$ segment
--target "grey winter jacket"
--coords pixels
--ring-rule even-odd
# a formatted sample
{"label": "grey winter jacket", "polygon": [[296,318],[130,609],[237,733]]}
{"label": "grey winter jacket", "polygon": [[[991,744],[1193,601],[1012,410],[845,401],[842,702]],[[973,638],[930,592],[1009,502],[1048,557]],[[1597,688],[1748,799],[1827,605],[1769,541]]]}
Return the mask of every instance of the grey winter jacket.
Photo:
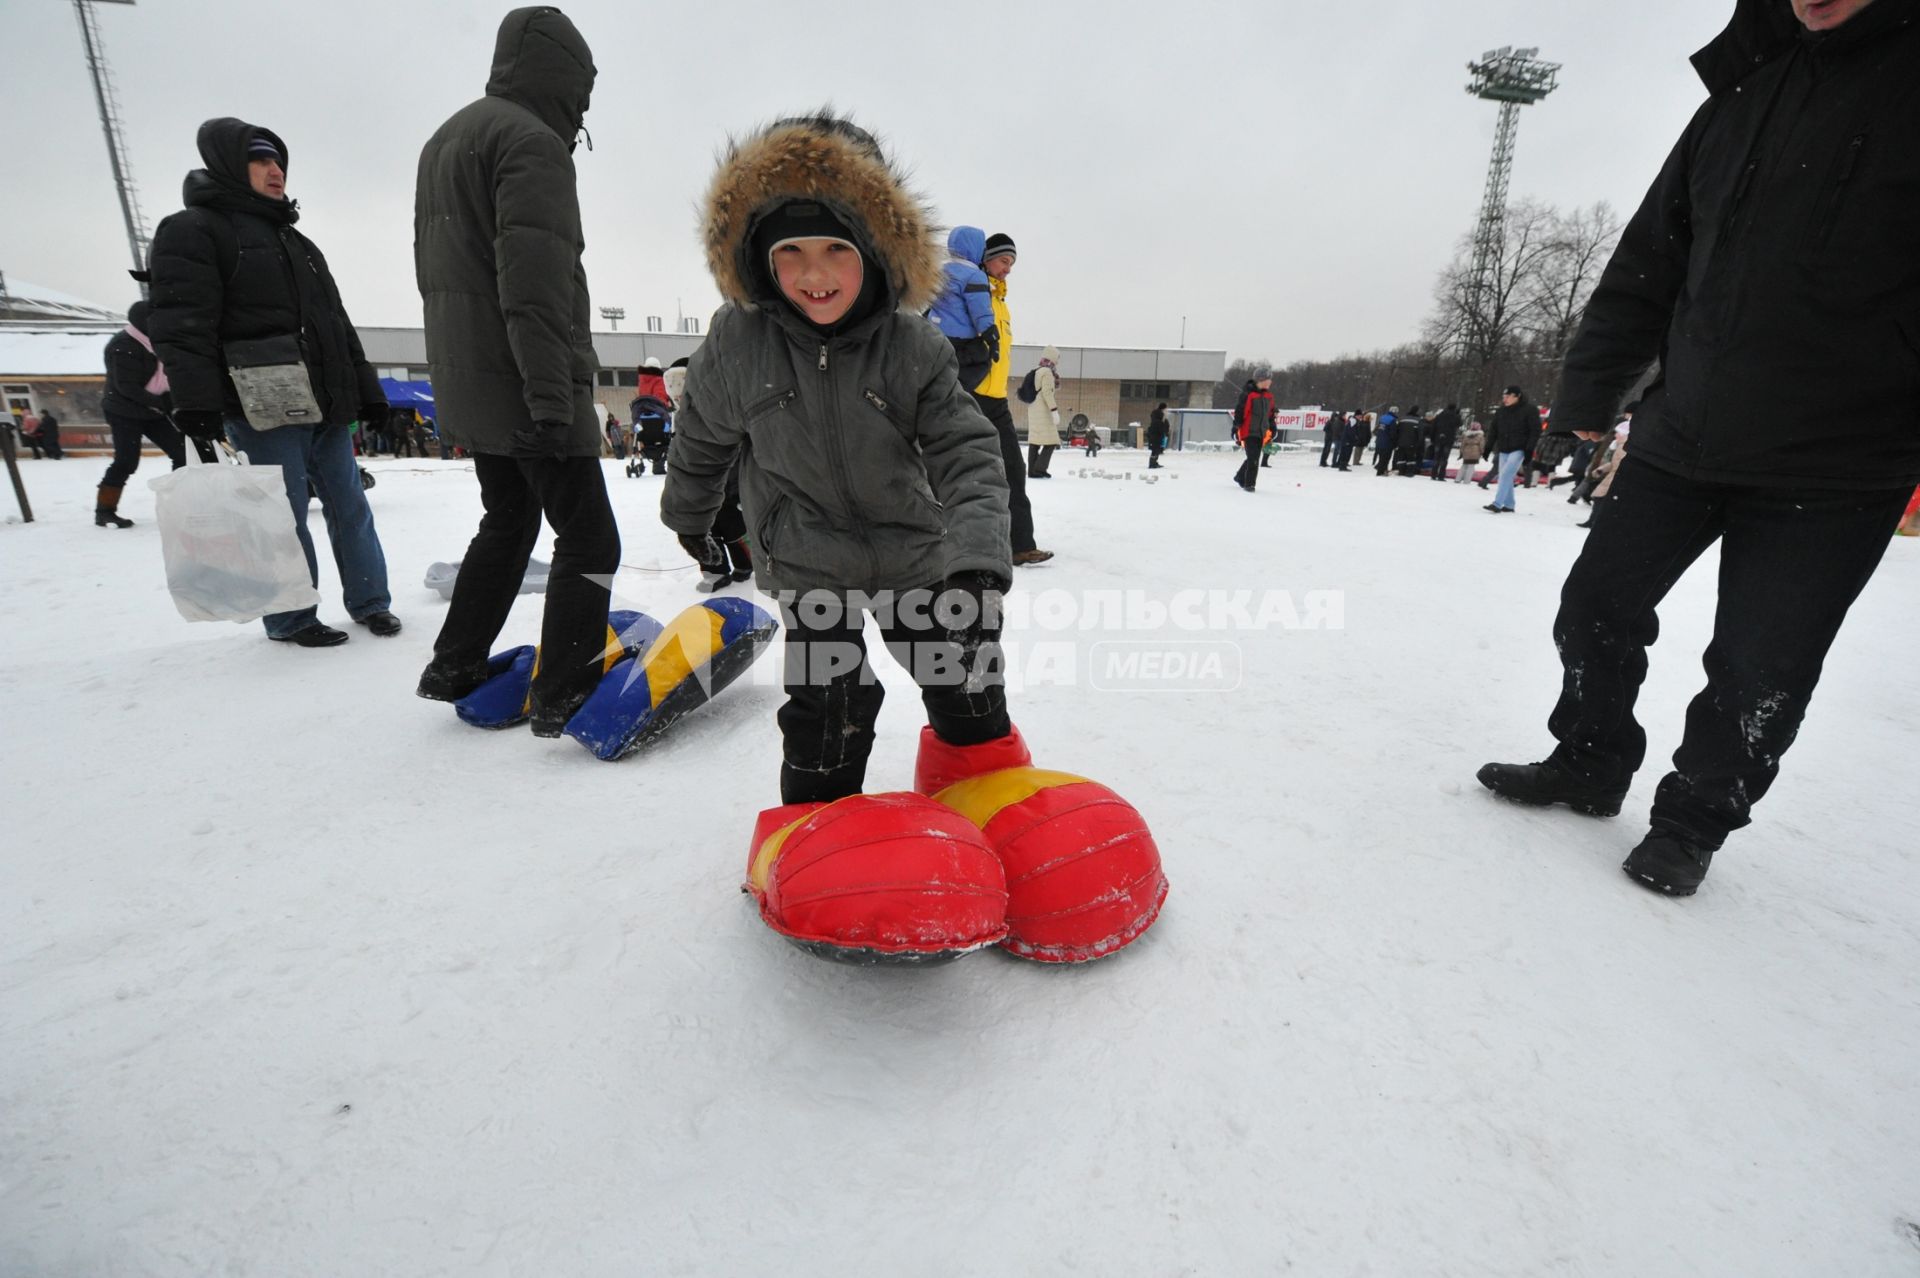
{"label": "grey winter jacket", "polygon": [[[756,581],[763,590],[900,590],[937,584],[955,572],[982,571],[1011,580],[1008,488],[995,430],[960,384],[952,345],[918,314],[940,285],[941,252],[927,216],[870,137],[842,121],[818,117],[780,122],[730,149],[707,196],[708,261],[727,303],[714,316],[708,338],[692,358],[676,420],[661,519],[672,531],[697,536],[710,530],[736,456],[741,457],[740,496],[754,554]],[[825,203],[853,230],[867,267],[885,272],[884,296],[876,312],[826,336],[779,297],[766,264],[753,261],[747,245],[761,215],[796,196]]]}
{"label": "grey winter jacket", "polygon": [[572,154],[596,75],[589,48],[561,11],[544,6],[512,10],[501,23],[486,95],[450,117],[424,146],[418,165],[415,216],[415,276],[424,302],[426,347],[442,433],[473,452],[506,454],[511,436],[536,421],[567,421],[569,455],[599,457],[602,426],[591,386],[598,364],[590,338],[589,294],[582,258],[584,247]]}

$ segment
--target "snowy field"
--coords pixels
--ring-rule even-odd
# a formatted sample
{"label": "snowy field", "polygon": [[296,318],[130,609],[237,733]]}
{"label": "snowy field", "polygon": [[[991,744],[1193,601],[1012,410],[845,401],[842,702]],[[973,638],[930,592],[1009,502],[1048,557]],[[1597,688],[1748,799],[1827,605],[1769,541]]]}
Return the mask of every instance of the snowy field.
{"label": "snowy field", "polygon": [[[1583,536],[1561,494],[1520,493],[1518,518],[1490,518],[1480,491],[1283,460],[1250,497],[1229,486],[1233,457],[1182,455],[1150,486],[1140,452],[1107,451],[1095,465],[1133,479],[1087,479],[1069,452],[1034,492],[1041,542],[1060,557],[1017,578],[1036,617],[1009,641],[1067,653],[1013,700],[1038,762],[1105,780],[1141,807],[1161,842],[1173,891],[1157,929],[1115,960],[1061,971],[986,953],[934,971],[848,969],[814,960],[765,931],[739,887],[754,811],[776,800],[775,657],[648,753],[603,765],[571,741],[477,732],[411,692],[446,605],[420,584],[429,561],[458,558],[479,507],[462,463],[379,461],[373,498],[406,633],[315,652],[268,643],[255,626],[185,624],[165,596],[146,461],[127,493],[128,532],[89,526],[101,458],[24,465],[40,522],[0,526],[6,835],[0,868],[0,1275],[873,1275],[1920,1275],[1920,859],[1911,823],[1920,543],[1900,540],[1852,616],[1780,782],[1692,901],[1658,899],[1620,874],[1695,689],[1711,617],[1711,556],[1674,593],[1642,705],[1653,749],[1620,820],[1501,805],[1472,782],[1481,762],[1540,758],[1558,671],[1548,633],[1559,583]],[[1309,592],[1341,591],[1340,627],[1114,634],[1043,628],[1038,593],[1239,589]],[[655,518],[659,484],[607,466],[625,541],[621,601],[667,620],[694,599],[694,573]],[[1246,676],[1236,691],[1100,689],[1094,642],[1226,639]],[[881,657],[891,696],[869,787],[906,788],[920,708],[901,672]],[[541,599],[519,604],[502,644],[533,641]],[[345,624],[328,562],[322,619]]]}

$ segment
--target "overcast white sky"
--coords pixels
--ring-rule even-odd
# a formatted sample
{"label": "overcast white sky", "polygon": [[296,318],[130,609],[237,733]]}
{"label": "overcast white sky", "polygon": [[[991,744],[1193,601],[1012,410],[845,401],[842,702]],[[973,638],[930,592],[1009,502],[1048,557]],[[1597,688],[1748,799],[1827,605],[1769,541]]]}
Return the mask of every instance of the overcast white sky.
{"label": "overcast white sky", "polygon": [[[572,0],[565,8],[591,43],[600,72],[588,123],[596,150],[576,152],[594,305],[624,305],[634,328],[644,314],[709,313],[718,301],[698,251],[694,208],[725,132],[830,100],[881,132],[932,196],[942,219],[1012,233],[1022,249],[1012,293],[1017,339],[1060,344],[1174,346],[1187,316],[1187,344],[1284,362],[1393,345],[1416,336],[1435,274],[1477,212],[1497,109],[1464,93],[1466,60],[1500,44],[1535,45],[1564,67],[1560,92],[1524,115],[1512,193],[1570,206],[1604,198],[1629,213],[1703,94],[1685,59],[1724,25],[1732,0],[1389,0],[980,3]],[[176,208],[200,120],[230,114],[272,127],[287,139],[303,227],[328,254],[352,315],[360,325],[419,324],[411,256],[411,194],[418,148],[447,115],[483,91],[497,21],[512,5],[461,0],[146,0],[97,6],[150,227]],[[114,306],[132,300],[126,241],[69,0],[0,0],[0,39],[11,73],[0,95],[0,151],[8,170],[0,206],[0,271]]]}

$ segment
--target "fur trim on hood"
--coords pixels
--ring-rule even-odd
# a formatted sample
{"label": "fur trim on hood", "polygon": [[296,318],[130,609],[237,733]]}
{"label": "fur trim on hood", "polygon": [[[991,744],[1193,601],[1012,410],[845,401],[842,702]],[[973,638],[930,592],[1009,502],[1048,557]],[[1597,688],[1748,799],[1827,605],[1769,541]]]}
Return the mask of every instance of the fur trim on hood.
{"label": "fur trim on hood", "polygon": [[703,233],[709,269],[725,300],[750,310],[775,299],[767,265],[751,262],[749,246],[756,223],[772,208],[791,199],[815,200],[829,208],[852,229],[869,264],[883,265],[890,293],[889,306],[923,312],[943,289],[946,251],[925,201],[908,184],[907,175],[892,164],[870,133],[824,109],[809,116],[779,120],[742,139],[731,139],[703,201]]}

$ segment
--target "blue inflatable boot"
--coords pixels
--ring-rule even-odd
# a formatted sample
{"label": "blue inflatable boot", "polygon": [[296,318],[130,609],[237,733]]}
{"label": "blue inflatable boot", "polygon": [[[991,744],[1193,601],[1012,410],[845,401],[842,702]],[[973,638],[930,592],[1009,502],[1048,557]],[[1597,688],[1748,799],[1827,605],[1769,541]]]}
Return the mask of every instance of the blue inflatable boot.
{"label": "blue inflatable boot", "polygon": [[[538,648],[525,644],[493,655],[489,660],[490,678],[472,693],[454,703],[459,719],[473,726],[490,729],[504,729],[527,721],[531,716],[531,685],[537,666]],[[603,656],[603,675],[652,645],[664,628],[649,615],[631,610],[615,610],[609,613],[607,646]]]}
{"label": "blue inflatable boot", "polygon": [[779,626],[772,616],[743,597],[718,596],[688,608],[655,636],[642,654],[613,666],[564,730],[604,761],[619,760],[719,693],[762,655]]}

